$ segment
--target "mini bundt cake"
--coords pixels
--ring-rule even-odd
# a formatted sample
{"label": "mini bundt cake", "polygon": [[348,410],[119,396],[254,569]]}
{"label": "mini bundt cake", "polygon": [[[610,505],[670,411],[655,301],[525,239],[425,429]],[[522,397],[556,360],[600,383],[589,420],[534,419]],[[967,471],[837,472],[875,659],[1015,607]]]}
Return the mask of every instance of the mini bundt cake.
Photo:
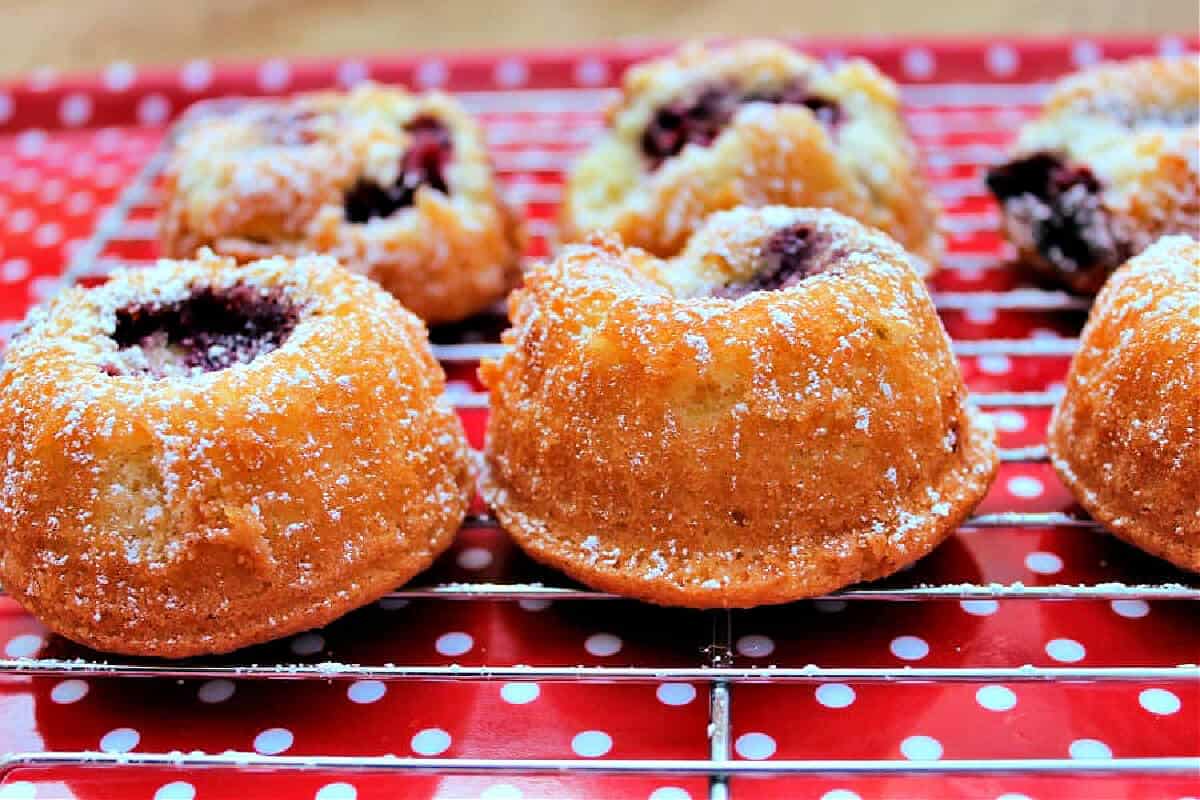
{"label": "mini bundt cake", "polygon": [[919,257],[918,270],[927,273],[940,255],[937,203],[921,177],[916,151],[900,115],[896,86],[867,62],[855,59],[832,68],[777,43],[753,41],[714,50],[693,42],[667,58],[635,66],[625,75],[623,97],[609,112],[609,132],[582,157],[568,179],[562,211],[563,238],[576,240],[594,231],[614,231],[627,243],[663,257],[677,254],[706,217],[713,212],[743,206],[783,205],[830,207],[886,232]]}
{"label": "mini bundt cake", "polygon": [[422,323],[379,288],[324,257],[274,258],[245,265],[204,252],[196,261],[166,262],[141,271],[117,271],[103,287],[67,290],[47,307],[33,310],[0,369],[0,576],[8,593],[55,632],[103,651],[170,657],[222,652],[318,626],[386,593],[428,565],[454,538],[472,492],[472,469],[461,423],[441,399],[445,378],[430,353]]}
{"label": "mini bundt cake", "polygon": [[1084,508],[1117,536],[1182,568],[1200,573],[1200,503],[1196,500],[1200,479],[1200,245],[1191,237],[1175,236],[1163,238],[1115,272],[1096,300],[1071,367],[1065,393],[1051,418],[1048,443],[1054,467]]}
{"label": "mini bundt cake", "polygon": [[1001,205],[1004,227],[1022,262],[1046,278],[1082,295],[1095,295],[1113,270],[1163,235],[1200,231],[1200,60],[1193,56],[1182,58],[1146,58],[1101,65],[1065,79],[1054,89],[1040,115],[1022,129],[1012,160],[988,171],[987,184]]}
{"label": "mini bundt cake", "polygon": [[997,459],[992,428],[971,406],[949,341],[910,255],[885,235],[830,210],[766,207],[713,214],[678,257],[665,261],[597,234],[586,244],[567,246],[554,262],[536,267],[509,301],[513,328],[506,333],[507,354],[480,367],[491,400],[482,491],[503,525],[532,556],[595,588],[672,606],[743,607],[808,597],[890,574],[928,553],[955,529],[984,495],[993,477]]}
{"label": "mini bundt cake", "polygon": [[185,126],[166,167],[160,241],[166,255],[187,258],[203,245],[243,261],[279,254],[291,257],[315,251],[335,256],[353,270],[368,275],[428,323],[457,321],[498,302],[519,280],[523,236],[520,221],[501,199],[480,128],[452,98],[439,92],[415,96],[402,90],[368,85],[346,93],[322,92],[269,101],[246,101],[230,112],[200,115]]}

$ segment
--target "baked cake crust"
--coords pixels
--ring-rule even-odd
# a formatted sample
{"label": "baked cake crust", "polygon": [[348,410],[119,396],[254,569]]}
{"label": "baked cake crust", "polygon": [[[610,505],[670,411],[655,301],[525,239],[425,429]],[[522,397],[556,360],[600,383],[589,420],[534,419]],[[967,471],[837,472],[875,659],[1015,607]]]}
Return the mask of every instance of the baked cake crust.
{"label": "baked cake crust", "polygon": [[1023,262],[1042,275],[1077,293],[1094,296],[1114,269],[1164,235],[1200,233],[1200,58],[1193,55],[1177,58],[1143,58],[1099,65],[1063,79],[1052,91],[1041,113],[1021,130],[1011,161],[990,170],[987,182],[1001,204],[1005,230]]}
{"label": "baked cake crust", "polygon": [[1054,467],[1087,512],[1121,538],[1184,569],[1200,573],[1200,504],[1196,501],[1200,479],[1200,245],[1188,236],[1165,237],[1114,273],[1095,303],[1068,376],[1065,394],[1053,413],[1047,439]]}
{"label": "baked cake crust", "polygon": [[336,256],[345,266],[372,278],[428,323],[453,322],[490,307],[519,282],[524,235],[521,220],[500,195],[480,127],[452,97],[438,92],[417,95],[395,88],[365,85],[348,92],[318,92],[272,101],[246,100],[231,112],[199,117],[184,128],[165,171],[160,239],[165,254],[186,259],[203,245],[244,262],[273,255],[297,256],[313,252]]}
{"label": "baked cake crust", "polygon": [[0,579],[11,596],[55,632],[101,651],[171,657],[222,652],[319,626],[390,591],[430,564],[455,536],[473,490],[472,469],[462,425],[441,398],[444,378],[428,347],[423,324],[377,287],[325,257],[275,258],[241,266],[206,252],[196,261],[164,262],[145,270],[119,271],[101,288],[66,290],[47,307],[34,309],[7,352],[0,379]]}
{"label": "baked cake crust", "polygon": [[[940,257],[939,208],[920,173],[917,152],[902,121],[896,86],[866,61],[853,58],[833,68],[774,42],[751,41],[717,49],[693,42],[670,56],[635,66],[625,74],[622,97],[608,112],[609,131],[582,156],[567,180],[560,224],[565,240],[577,240],[596,230],[614,232],[626,243],[665,257],[678,253],[709,213],[739,206],[784,205],[830,207],[885,231],[922,259],[920,271],[927,274]],[[672,153],[658,162],[646,148],[660,150],[668,144]]]}
{"label": "baked cake crust", "polygon": [[971,406],[950,343],[910,255],[889,238],[833,211],[770,207],[718,213],[709,219],[678,258],[665,261],[602,236],[565,248],[555,261],[535,267],[510,301],[509,351],[500,359],[484,361],[479,372],[492,397],[481,490],[504,526],[532,556],[595,588],[663,604],[697,607],[743,607],[813,596],[890,574],[930,552],[967,517],[994,479],[996,455],[991,424]]}

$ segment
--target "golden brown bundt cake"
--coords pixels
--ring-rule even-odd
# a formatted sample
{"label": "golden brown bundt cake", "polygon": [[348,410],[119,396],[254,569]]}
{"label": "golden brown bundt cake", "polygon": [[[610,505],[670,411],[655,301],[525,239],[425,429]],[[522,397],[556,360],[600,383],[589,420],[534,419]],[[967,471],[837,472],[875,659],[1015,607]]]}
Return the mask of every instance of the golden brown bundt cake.
{"label": "golden brown bundt cake", "polygon": [[768,207],[718,213],[709,219],[679,256],[666,261],[600,236],[565,248],[555,261],[535,268],[510,300],[509,350],[500,360],[483,362],[480,373],[492,397],[482,491],[502,523],[532,556],[593,587],[663,604],[699,607],[742,607],[812,596],[891,573],[925,555],[954,530],[984,495],[997,467],[992,428],[971,406],[948,339],[909,254],[889,238],[833,211]]}
{"label": "golden brown bundt cake", "polygon": [[449,544],[464,516],[473,486],[468,451],[460,422],[441,400],[444,376],[429,352],[423,325],[387,294],[324,257],[264,260],[243,266],[205,252],[197,261],[163,262],[151,269],[118,272],[101,288],[65,290],[49,307],[35,309],[8,351],[0,381],[0,578],[10,595],[53,630],[90,647],[113,652],[173,657],[221,652],[318,626],[391,590],[425,567]]}
{"label": "golden brown bundt cake", "polygon": [[896,87],[867,62],[855,59],[832,68],[777,43],[753,41],[711,50],[695,42],[665,58],[635,66],[625,75],[623,97],[609,112],[609,132],[582,157],[568,179],[562,211],[562,228],[566,239],[578,239],[593,231],[613,231],[627,243],[664,257],[677,254],[709,213],[741,206],[784,205],[830,207],[884,230],[922,259],[917,269],[926,274],[940,255],[937,203],[920,175],[916,150],[900,116]]}
{"label": "golden brown bundt cake", "polygon": [[1193,55],[1179,58],[1145,58],[1100,65],[1064,79],[1051,94],[1041,114],[1021,131],[1012,160],[989,171],[986,183],[1001,204],[1005,230],[1023,262],[1041,274],[1075,292],[1090,295],[1097,292],[1114,269],[1166,233],[1200,233],[1200,61]]}
{"label": "golden brown bundt cake", "polygon": [[523,238],[520,221],[500,197],[480,128],[453,98],[437,92],[417,96],[398,89],[366,85],[347,93],[321,92],[286,99],[247,101],[230,113],[204,116],[189,124],[175,146],[165,175],[161,238],[165,254],[188,258],[202,245],[244,261],[279,254],[293,256],[315,251],[336,256],[347,266],[374,279],[420,317],[431,323],[456,321],[499,301],[519,280]]}
{"label": "golden brown bundt cake", "polygon": [[1200,245],[1188,236],[1165,237],[1115,272],[1097,299],[1071,367],[1065,395],[1054,411],[1049,430],[1049,447],[1055,468],[1086,510],[1118,536],[1185,569],[1200,573],[1200,503],[1196,500],[1200,479]]}

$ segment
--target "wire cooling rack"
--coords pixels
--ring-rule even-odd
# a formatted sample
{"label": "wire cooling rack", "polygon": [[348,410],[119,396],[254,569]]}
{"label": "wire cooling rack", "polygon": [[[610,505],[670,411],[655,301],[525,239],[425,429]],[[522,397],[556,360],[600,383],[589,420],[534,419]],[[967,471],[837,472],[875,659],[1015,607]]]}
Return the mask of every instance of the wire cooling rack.
{"label": "wire cooling rack", "polygon": [[[115,764],[151,767],[222,767],[455,774],[494,773],[582,773],[707,776],[712,800],[729,799],[733,776],[1197,774],[1200,757],[1119,758],[1100,761],[1070,759],[862,760],[737,760],[731,749],[731,722],[738,685],[754,683],[991,682],[1022,683],[1198,681],[1200,672],[1196,665],[1059,667],[780,667],[734,667],[734,614],[715,610],[707,656],[695,666],[639,665],[626,667],[420,664],[290,663],[241,663],[235,656],[221,663],[144,661],[116,658],[0,658],[0,675],[316,680],[641,682],[690,681],[708,686],[708,759],[602,759],[432,758],[176,753],[33,752],[8,754],[0,768]],[[598,133],[609,90],[478,92],[459,96],[483,120],[508,192],[515,202],[551,208],[560,198],[559,177],[574,153]],[[976,134],[985,143],[1029,114],[1045,90],[1041,85],[953,85],[910,86],[905,93],[908,121],[925,150],[936,192],[948,203],[980,192],[982,166],[1002,158],[1002,149],[989,143],[939,144],[936,134]],[[64,283],[99,278],[115,268],[148,264],[155,236],[156,183],[165,164],[171,137],[167,137],[74,255],[63,277]],[[1034,601],[1200,599],[1200,586],[1177,583],[1109,583],[1039,586],[964,583],[896,585],[852,587],[831,597],[841,601],[927,602],[940,599]],[[541,600],[612,601],[617,597],[572,586],[531,583],[465,582],[399,588],[390,598],[464,602]],[[1002,292],[941,292],[933,299],[941,312],[1085,311],[1086,301],[1055,291],[1020,289]],[[991,240],[983,248],[971,245],[974,235],[998,227],[996,213],[991,209],[950,213],[946,227],[952,246],[945,265],[966,270],[990,270],[1004,265],[1007,253]],[[1074,338],[1047,337],[1009,340],[963,340],[953,342],[959,356],[1037,358],[1070,356],[1078,345]],[[1061,512],[1001,511],[974,515],[963,529],[1098,528],[1088,519]],[[1062,390],[975,393],[974,401],[983,408],[1050,408]],[[436,356],[447,365],[469,364],[501,351],[497,342],[457,341],[435,345]],[[530,225],[534,251],[545,255],[554,243],[552,213],[533,214]],[[1002,450],[1005,463],[1039,463],[1048,459],[1043,444]],[[460,409],[486,409],[486,394],[460,390],[452,398]],[[473,527],[498,527],[485,513],[467,521]],[[145,258],[119,254],[130,250],[147,253]]]}

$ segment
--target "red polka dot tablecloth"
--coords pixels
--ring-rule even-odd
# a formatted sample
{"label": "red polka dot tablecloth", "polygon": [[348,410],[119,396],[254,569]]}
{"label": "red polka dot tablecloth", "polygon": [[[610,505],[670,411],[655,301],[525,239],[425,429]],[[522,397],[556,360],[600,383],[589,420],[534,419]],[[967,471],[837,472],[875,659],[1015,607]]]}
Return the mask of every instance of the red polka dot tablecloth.
{"label": "red polka dot tablecloth", "polygon": [[[396,594],[324,628],[234,655],[188,663],[216,669],[202,678],[0,674],[0,753],[105,753],[106,765],[9,757],[0,779],[0,799],[95,798],[206,800],[213,798],[625,798],[680,800],[707,798],[993,798],[1007,800],[1184,798],[1200,794],[1200,774],[1185,772],[1023,774],[1019,762],[1036,758],[1089,763],[1200,756],[1200,687],[1195,672],[1164,670],[1162,679],[1066,681],[954,677],[957,670],[1069,667],[1173,668],[1200,660],[1200,630],[1194,601],[1129,598],[1040,600],[1012,597],[1021,587],[1106,584],[1196,585],[1184,575],[1088,527],[1070,524],[1004,527],[998,512],[1073,512],[1072,500],[1048,466],[1035,460],[1007,462],[979,513],[994,523],[964,529],[929,557],[882,587],[944,586],[1007,587],[1006,596],[910,600],[832,598],[774,608],[713,614],[660,609],[621,600],[524,598],[453,600],[420,591]],[[168,122],[196,100],[230,95],[273,94],[373,80],[457,91],[484,122],[506,189],[529,212],[533,256],[549,253],[562,169],[599,129],[608,92],[628,64],[663,48],[641,46],[588,51],[220,66],[197,60],[168,71],[115,63],[97,76],[59,76],[44,70],[0,89],[0,339],[8,337],[27,309],[71,280],[94,281],[114,264],[153,258],[154,186],[127,210],[117,200],[161,146]],[[1078,334],[1082,310],[1047,312],[969,301],[976,292],[1006,292],[1027,286],[996,233],[997,211],[981,186],[981,165],[1000,159],[1017,126],[1032,114],[1048,80],[1104,58],[1193,50],[1196,39],[799,43],[828,60],[863,54],[902,83],[908,120],[947,212],[948,256],[934,283],[972,391],[1000,399],[988,405],[1006,449],[1042,444],[1048,407],[1001,402],[1001,393],[1051,393],[1061,385],[1070,348],[1054,346]],[[729,710],[729,758],[738,764],[839,760],[900,765],[890,772],[710,776],[684,770],[612,772],[601,769],[482,771],[456,768],[476,760],[562,760],[585,765],[702,761],[714,755],[712,702]],[[483,519],[470,525],[419,586],[479,583],[568,586],[565,580],[525,559],[502,532]],[[117,662],[54,637],[10,600],[0,596],[0,649],[6,659],[54,658]],[[699,669],[715,663],[729,667],[846,669],[846,679],[734,681],[718,689],[699,672],[685,681],[657,678],[653,669]],[[485,417],[472,364],[445,365],[474,445],[479,447]],[[617,682],[562,680],[556,667],[647,667],[650,673]],[[228,666],[333,665],[302,680],[240,678]],[[339,674],[337,665],[426,668],[439,680]],[[358,757],[430,760],[438,769],[363,771],[347,768]],[[938,770],[938,764],[1014,760],[997,774]],[[1049,357],[981,342],[1047,339]],[[189,755],[232,753],[226,766],[185,766]],[[435,332],[444,340],[495,338],[495,330]],[[903,680],[903,668],[948,670],[941,679]],[[99,254],[89,244],[98,227],[111,239]],[[246,766],[263,755],[282,757],[275,766]],[[479,667],[501,668],[499,678],[482,675]]]}

